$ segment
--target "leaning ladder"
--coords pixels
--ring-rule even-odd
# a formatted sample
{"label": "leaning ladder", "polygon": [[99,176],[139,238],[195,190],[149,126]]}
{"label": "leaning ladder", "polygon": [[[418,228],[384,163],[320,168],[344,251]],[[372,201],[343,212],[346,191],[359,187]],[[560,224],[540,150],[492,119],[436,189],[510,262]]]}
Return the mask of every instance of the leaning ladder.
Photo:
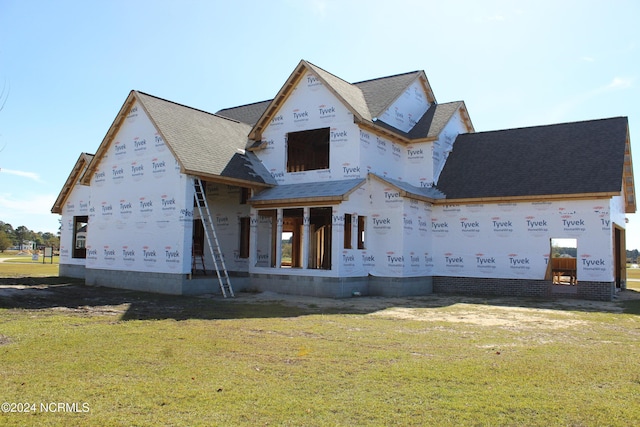
{"label": "leaning ladder", "polygon": [[211,254],[223,297],[231,296],[235,296],[232,288],[217,235],[214,227],[203,184],[200,178],[195,177],[194,182],[195,192],[194,196],[196,205],[202,221],[207,242]]}

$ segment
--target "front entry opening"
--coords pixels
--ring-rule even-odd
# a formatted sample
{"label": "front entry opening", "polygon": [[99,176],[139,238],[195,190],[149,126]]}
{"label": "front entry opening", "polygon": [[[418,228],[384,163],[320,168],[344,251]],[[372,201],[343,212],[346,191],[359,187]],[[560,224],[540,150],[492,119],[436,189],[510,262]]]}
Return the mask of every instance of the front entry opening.
{"label": "front entry opening", "polygon": [[551,274],[554,285],[572,286],[576,286],[578,282],[577,275],[577,239],[567,238],[552,238],[551,242],[550,259],[549,257]]}
{"label": "front entry opening", "polygon": [[281,267],[287,267],[298,268],[302,267],[302,241],[304,227],[303,224],[303,214],[304,210],[301,208],[283,209],[283,223],[281,239]]}

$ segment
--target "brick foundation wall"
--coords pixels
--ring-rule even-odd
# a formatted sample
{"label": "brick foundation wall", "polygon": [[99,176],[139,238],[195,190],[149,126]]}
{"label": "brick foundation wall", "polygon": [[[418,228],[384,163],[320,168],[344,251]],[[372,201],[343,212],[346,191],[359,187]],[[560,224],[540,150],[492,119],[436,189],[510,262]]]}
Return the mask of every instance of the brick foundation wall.
{"label": "brick foundation wall", "polygon": [[551,281],[541,280],[517,279],[450,277],[437,276],[433,278],[433,293],[439,293],[465,295],[480,295],[548,298],[557,297],[604,301],[611,301],[615,293],[615,284],[611,282],[594,282],[580,281],[571,292],[555,293]]}

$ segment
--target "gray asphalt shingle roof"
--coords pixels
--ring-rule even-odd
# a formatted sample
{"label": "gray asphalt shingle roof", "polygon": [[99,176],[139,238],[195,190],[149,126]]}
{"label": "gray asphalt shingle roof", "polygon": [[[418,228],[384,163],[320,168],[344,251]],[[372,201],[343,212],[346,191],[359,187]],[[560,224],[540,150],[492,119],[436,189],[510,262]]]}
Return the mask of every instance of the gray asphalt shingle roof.
{"label": "gray asphalt shingle roof", "polygon": [[357,87],[362,91],[372,118],[380,116],[407,88],[420,74],[419,70],[412,72],[391,76],[373,79],[352,84]]}
{"label": "gray asphalt shingle roof", "polygon": [[447,199],[532,196],[595,193],[612,193],[621,191],[628,122],[626,117],[613,118],[479,133],[462,134],[458,136],[437,182],[437,188],[445,194]]}
{"label": "gray asphalt shingle roof", "polygon": [[245,124],[149,95],[141,92],[137,92],[137,97],[162,135],[179,162],[186,171],[206,173],[216,175],[220,175],[233,155],[244,148],[250,127]]}
{"label": "gray asphalt shingle roof", "polygon": [[[371,121],[384,113],[389,106],[404,93],[408,86],[423,74],[421,71],[416,71],[358,82],[352,84],[307,61],[302,61],[306,66],[324,80],[336,94],[340,97],[361,117],[366,120]],[[390,131],[411,139],[437,137],[451,116],[463,103],[460,101],[446,104],[435,104],[426,112],[408,134],[381,121],[376,121],[376,124]],[[268,100],[251,104],[221,109],[215,114],[236,120],[254,126],[259,120],[273,100]],[[247,145],[248,149],[256,148],[260,142]]]}
{"label": "gray asphalt shingle roof", "polygon": [[404,132],[389,125],[381,121],[376,121],[376,125],[401,135],[409,139],[433,138],[437,138],[449,122],[452,117],[465,104],[461,101],[432,105],[422,117],[418,121],[409,132]]}
{"label": "gray asphalt shingle roof", "polygon": [[250,104],[220,110],[215,114],[217,115],[233,119],[251,126],[255,125],[272,100],[267,100]]}
{"label": "gray asphalt shingle roof", "polygon": [[273,178],[255,155],[243,152],[250,128],[247,124],[175,103],[140,92],[135,92],[143,107],[147,112],[186,173],[213,175],[244,180],[261,184],[275,185]]}

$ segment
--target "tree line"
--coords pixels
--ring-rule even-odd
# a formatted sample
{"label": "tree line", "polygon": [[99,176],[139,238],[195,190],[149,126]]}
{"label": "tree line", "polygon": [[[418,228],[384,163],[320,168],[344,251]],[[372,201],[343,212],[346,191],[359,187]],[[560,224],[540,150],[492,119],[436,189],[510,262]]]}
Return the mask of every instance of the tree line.
{"label": "tree line", "polygon": [[19,247],[29,241],[35,242],[36,248],[49,247],[59,248],[59,236],[49,232],[35,232],[29,229],[25,226],[20,226],[14,229],[12,225],[4,222],[0,220],[0,252],[3,252],[8,249],[15,246]]}

